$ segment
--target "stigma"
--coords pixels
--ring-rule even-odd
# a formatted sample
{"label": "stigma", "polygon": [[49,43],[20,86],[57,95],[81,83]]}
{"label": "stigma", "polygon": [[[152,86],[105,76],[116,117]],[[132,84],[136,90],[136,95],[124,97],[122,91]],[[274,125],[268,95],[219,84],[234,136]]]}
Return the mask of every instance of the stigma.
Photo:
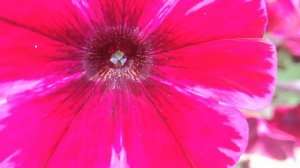
{"label": "stigma", "polygon": [[122,51],[118,50],[113,54],[112,55],[110,59],[110,62],[116,67],[120,67],[124,66],[127,60],[127,57]]}

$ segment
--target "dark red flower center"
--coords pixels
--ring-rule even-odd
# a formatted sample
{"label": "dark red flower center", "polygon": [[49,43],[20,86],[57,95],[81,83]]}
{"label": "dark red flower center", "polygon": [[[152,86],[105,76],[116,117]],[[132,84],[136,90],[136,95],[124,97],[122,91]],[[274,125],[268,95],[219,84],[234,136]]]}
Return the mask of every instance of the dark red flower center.
{"label": "dark red flower center", "polygon": [[92,34],[87,43],[88,52],[84,61],[84,64],[87,76],[91,80],[105,82],[114,82],[119,80],[123,80],[139,81],[147,79],[150,72],[150,68],[152,60],[151,57],[152,46],[150,41],[145,39],[141,37],[139,31],[133,28],[125,28],[121,26],[116,26],[114,27],[107,27],[100,29],[98,29]]}

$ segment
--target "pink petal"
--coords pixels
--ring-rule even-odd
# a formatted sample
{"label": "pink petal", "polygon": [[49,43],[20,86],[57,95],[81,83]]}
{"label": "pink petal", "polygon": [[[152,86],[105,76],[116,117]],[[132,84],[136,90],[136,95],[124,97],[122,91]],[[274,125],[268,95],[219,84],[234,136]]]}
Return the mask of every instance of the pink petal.
{"label": "pink petal", "polygon": [[102,10],[106,24],[111,25],[109,26],[121,25],[123,24],[129,27],[135,26],[139,29],[147,29],[143,31],[153,31],[164,19],[172,10],[176,5],[179,0],[130,0],[126,1],[110,0],[99,0],[102,7]]}
{"label": "pink petal", "polygon": [[[6,126],[0,133],[1,145],[0,157],[1,161],[9,159],[10,163],[27,167],[41,167],[46,165],[50,167],[103,167],[115,166],[120,167],[127,165],[131,167],[175,166],[216,167],[224,168],[234,164],[246,147],[247,139],[247,127],[246,122],[240,112],[232,108],[218,104],[211,100],[202,98],[195,95],[181,92],[163,84],[146,85],[147,90],[137,86],[134,92],[128,92],[128,90],[118,90],[103,92],[94,85],[81,80],[74,82],[51,94],[32,99],[12,99],[8,100],[10,116],[0,122]],[[211,162],[211,156],[218,158],[218,162]],[[24,98],[22,94],[17,97]]]}
{"label": "pink petal", "polygon": [[276,128],[289,134],[296,137],[298,140],[299,143],[300,141],[300,129],[299,131],[300,125],[300,105],[298,105],[294,107],[278,107],[275,109],[274,116],[269,122],[269,124],[270,124]]}
{"label": "pink petal", "polygon": [[[196,0],[189,1],[177,0],[131,0],[127,1],[107,0],[102,0],[98,1],[94,0],[64,0],[57,3],[50,3],[46,0],[37,1],[31,0],[23,1],[17,0],[13,0],[0,6],[0,21],[7,22],[14,22],[15,25],[32,30],[36,32],[66,43],[71,43],[70,35],[77,37],[78,33],[88,32],[86,30],[97,24],[114,25],[125,24],[128,26],[136,26],[144,32],[150,33],[158,27],[159,29],[153,34],[165,36],[167,30],[172,36],[170,40],[181,45],[223,38],[235,38],[260,37],[263,35],[266,24],[266,13],[263,0],[245,1],[247,0],[232,0],[228,2],[209,0],[202,1]],[[76,27],[76,30],[72,29],[65,29],[67,28]],[[214,12],[218,10],[223,12]]]}
{"label": "pink petal", "polygon": [[95,25],[116,26],[125,25],[129,27],[136,27],[136,29],[143,29],[143,32],[151,32],[160,25],[160,24],[176,5],[179,0],[130,0],[126,1],[112,0],[64,0],[54,3],[44,0],[37,1],[33,0],[22,1],[18,0],[13,0],[0,6],[0,21],[10,23],[23,28],[29,29],[35,32],[66,43],[71,43],[72,41],[71,37],[77,37],[79,33],[88,33],[87,29],[92,29]]}
{"label": "pink petal", "polygon": [[163,80],[185,88],[187,90],[195,91],[199,94],[208,97],[214,97],[218,99],[223,103],[227,103],[238,108],[253,110],[262,108],[269,104],[273,94],[276,71],[276,51],[273,45],[264,40],[254,39],[237,39],[233,40],[221,40],[204,43],[172,51],[156,56],[154,63],[153,72],[155,76]]}
{"label": "pink petal", "polygon": [[[248,129],[244,119],[240,112],[232,108],[215,103],[213,100],[203,98],[174,89],[169,86],[155,84],[146,86],[149,90],[142,93],[137,96],[129,95],[124,96],[124,100],[128,101],[126,106],[123,106],[124,145],[128,158],[128,164],[132,167],[213,167],[224,168],[235,163],[246,146],[247,134]],[[218,162],[212,161],[212,158],[218,158]]]}
{"label": "pink petal", "polygon": [[8,3],[3,3],[0,8],[0,22],[10,23],[11,24],[19,27],[20,28],[24,28],[44,36],[61,41],[65,43],[73,43],[75,36],[77,39],[79,33],[87,32],[87,29],[92,27],[93,22],[103,21],[103,15],[102,17],[101,7],[98,1],[94,0],[89,0],[88,2],[85,0],[62,0],[55,2],[44,0],[35,1],[35,0],[13,0]]}
{"label": "pink petal", "polygon": [[189,1],[181,0],[154,33],[154,35],[160,36],[162,38],[170,38],[174,44],[165,44],[173,48],[193,44],[205,41],[209,41],[218,39],[239,38],[262,37],[265,30],[267,18],[265,7],[265,2],[262,0],[255,0],[251,1],[245,0],[233,0],[225,1],[205,0],[201,1],[197,0],[191,0]]}
{"label": "pink petal", "polygon": [[249,143],[247,149],[247,153],[257,153],[279,160],[285,160],[285,159],[294,157],[294,151],[293,153],[295,146],[295,139],[291,136],[275,129],[264,120],[263,119],[249,118],[247,119],[249,126]]}
{"label": "pink petal", "polygon": [[292,54],[296,56],[300,56],[300,44],[299,46],[300,38],[300,34],[299,36],[300,28],[300,1],[298,0],[268,0],[267,2],[268,16],[269,20],[267,30],[269,34],[270,32],[271,38],[271,39],[279,45],[288,49]]}
{"label": "pink petal", "polygon": [[[1,31],[0,34],[0,56],[0,69],[2,73],[0,73],[0,81],[21,80],[33,80],[44,78],[48,76],[52,76],[52,78],[57,80],[72,74],[78,73],[82,71],[81,65],[82,63],[74,58],[76,55],[78,58],[78,54],[76,54],[74,47],[68,47],[60,43],[43,36],[31,31],[24,29],[17,29],[13,26],[6,24],[1,23],[0,26]],[[66,59],[72,57],[74,59]]]}
{"label": "pink petal", "polygon": [[[288,38],[284,40],[285,44],[284,45],[291,53],[292,55],[296,56],[300,56],[300,35],[296,34],[298,35],[293,35],[293,37],[286,37]],[[300,32],[300,28],[299,26],[299,30]]]}
{"label": "pink petal", "polygon": [[111,158],[111,151],[114,135],[114,128],[110,109],[107,105],[112,105],[111,99],[100,92],[94,93],[96,86],[85,81],[75,81],[51,94],[30,99],[25,99],[34,93],[29,92],[19,95],[20,100],[15,98],[7,101],[9,116],[0,122],[0,124],[4,124],[4,128],[0,133],[0,144],[1,148],[0,153],[0,163],[16,151],[19,151],[14,157],[10,158],[10,162],[23,167],[41,167],[45,166],[54,167],[109,167]]}
{"label": "pink petal", "polygon": [[[280,33],[280,32],[284,33],[288,33],[287,30],[291,31],[290,27],[291,28],[295,27],[294,28],[298,27],[300,22],[299,21],[300,14],[299,12],[300,6],[298,7],[295,2],[299,1],[297,0],[267,0],[268,20],[268,31],[272,31]],[[287,32],[282,32],[282,31],[286,31]]]}
{"label": "pink petal", "polygon": [[[111,17],[112,11],[122,14],[122,10],[116,12],[115,5],[126,5],[125,12],[128,19],[132,19],[136,14],[135,23],[150,30],[156,28],[162,19],[162,15],[167,15],[172,8],[176,4],[171,1],[154,0],[134,1],[128,1],[124,4],[117,1],[99,1],[73,0],[68,1],[64,0],[59,3],[53,3],[43,0],[39,1],[27,0],[26,2],[17,0],[13,0],[0,6],[0,44],[1,42],[0,51],[0,69],[2,72],[0,75],[0,81],[20,80],[27,80],[38,79],[50,76],[54,77],[54,80],[58,80],[68,75],[83,72],[78,51],[85,50],[82,46],[83,40],[87,40],[93,24],[108,24]],[[107,12],[105,16],[101,13]],[[111,18],[115,20],[119,18]]]}

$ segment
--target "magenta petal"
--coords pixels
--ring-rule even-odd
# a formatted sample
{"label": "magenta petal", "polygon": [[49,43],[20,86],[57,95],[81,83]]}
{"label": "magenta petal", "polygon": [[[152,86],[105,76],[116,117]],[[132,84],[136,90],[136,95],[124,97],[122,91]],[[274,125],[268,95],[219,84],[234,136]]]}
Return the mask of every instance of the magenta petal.
{"label": "magenta petal", "polygon": [[100,96],[102,92],[95,93],[93,89],[96,87],[81,80],[64,87],[56,92],[45,96],[37,97],[26,101],[25,95],[33,94],[29,92],[24,95],[19,95],[22,99],[18,100],[14,99],[9,99],[7,105],[9,106],[8,111],[8,115],[5,119],[1,120],[0,124],[4,125],[4,129],[0,131],[0,144],[1,148],[0,153],[0,160],[2,161],[8,158],[17,151],[16,155],[8,160],[12,163],[26,167],[42,167],[46,165],[50,167],[109,167],[111,159],[112,146],[114,135],[114,129],[111,116],[109,109],[106,105],[111,104],[109,96]]}
{"label": "magenta petal", "polygon": [[148,32],[149,33],[158,27],[164,19],[173,9],[179,0],[130,0],[126,1],[112,0],[64,0],[52,3],[46,0],[37,1],[33,0],[22,1],[18,0],[13,0],[0,6],[0,22],[10,23],[16,26],[32,30],[39,34],[44,35],[62,42],[71,43],[70,35],[76,37],[80,34],[83,34],[89,32],[86,30],[93,28],[97,25],[113,26],[120,25],[131,27],[136,27],[136,29],[142,29],[144,33]]}
{"label": "magenta petal", "polygon": [[268,25],[267,30],[278,35],[282,35],[286,34],[286,35],[292,32],[294,33],[296,29],[299,29],[300,20],[300,13],[299,8],[300,10],[299,1],[297,0],[267,0],[268,20]]}
{"label": "magenta petal", "polygon": [[[50,167],[89,167],[107,167],[112,166],[117,167],[129,165],[133,167],[150,167],[157,166],[170,167],[179,166],[186,167],[192,165],[196,167],[217,167],[224,168],[234,164],[246,147],[247,141],[247,124],[240,112],[232,108],[218,104],[211,100],[189,94],[185,94],[164,85],[157,85],[153,88],[149,86],[147,91],[137,87],[135,94],[125,91],[107,92],[95,91],[95,86],[82,81],[77,81],[51,94],[23,102],[13,99],[8,100],[10,115],[0,123],[6,125],[0,133],[1,142],[0,161],[8,159],[11,164],[21,165],[28,167],[40,167],[46,165]],[[211,162],[212,156],[218,158],[218,162]],[[117,95],[122,93],[122,97]]]}
{"label": "magenta petal", "polygon": [[109,26],[121,25],[123,24],[130,27],[133,26],[137,26],[138,29],[143,29],[143,32],[151,32],[161,24],[164,19],[172,10],[177,4],[178,0],[128,0],[124,1],[114,0],[100,0],[100,5],[101,3],[102,10],[106,24],[111,25]]}
{"label": "magenta petal", "polygon": [[[71,35],[76,36],[80,29],[80,34],[87,30],[87,26],[92,24],[92,22],[103,21],[103,15],[102,17],[101,7],[98,1],[94,0],[61,0],[58,2],[50,2],[47,0],[38,0],[40,1],[30,0],[23,1],[21,0],[13,0],[8,3],[2,3],[0,10],[0,22],[9,23],[18,27],[28,29],[35,32],[40,34],[46,36],[62,41],[67,41],[71,43],[72,39],[66,39]],[[65,32],[62,34],[60,33]]]}
{"label": "magenta petal", "polygon": [[297,138],[299,143],[300,141],[300,129],[299,131],[300,125],[300,105],[298,105],[294,107],[277,107],[274,112],[274,117],[269,121],[269,125],[270,124],[276,128],[289,134]]}
{"label": "magenta petal", "polygon": [[300,30],[300,4],[299,0],[267,0],[268,18],[269,18],[267,30],[270,34],[272,39],[280,45],[288,49],[292,54],[296,56],[300,56],[300,44],[299,46],[300,38],[299,32]]}
{"label": "magenta petal", "polygon": [[0,56],[0,69],[2,73],[0,73],[0,80],[1,82],[13,80],[35,80],[43,78],[50,76],[55,79],[58,80],[69,75],[81,72],[81,62],[75,59],[67,59],[65,58],[77,56],[75,52],[73,47],[67,47],[53,40],[28,30],[20,28],[21,29],[17,29],[13,26],[5,24],[0,24],[0,30],[1,28],[0,37]]}
{"label": "magenta petal", "polygon": [[155,65],[153,68],[155,75],[161,79],[197,92],[203,96],[214,97],[220,99],[220,101],[227,103],[238,108],[253,110],[259,109],[266,106],[271,100],[273,93],[276,74],[276,51],[273,45],[264,40],[254,39],[235,39],[233,40],[221,40],[204,43],[168,52],[157,56],[155,60]]}
{"label": "magenta petal", "polygon": [[[300,55],[300,38],[299,34],[293,34],[295,35],[291,35],[291,37],[286,37],[288,38],[284,40],[285,44],[284,45],[291,53],[292,55],[297,56],[299,57]],[[300,30],[300,25],[299,27],[299,32]]]}
{"label": "magenta petal", "polygon": [[225,1],[205,0],[201,1],[197,0],[181,0],[164,21],[155,33],[161,36],[169,32],[173,43],[180,46],[219,39],[238,38],[255,38],[262,37],[267,23],[267,17],[264,0],[254,0],[250,1],[244,0],[233,0]]}
{"label": "magenta petal", "polygon": [[[128,163],[132,167],[213,167],[224,168],[235,163],[245,148],[247,143],[247,132],[248,130],[246,122],[240,112],[232,108],[215,103],[213,100],[206,99],[190,94],[181,92],[163,85],[156,85],[151,87],[147,87],[149,92],[138,96],[127,95],[127,104],[124,108],[123,123],[124,130],[123,134]],[[211,161],[214,158],[218,158],[218,162]]]}
{"label": "magenta petal", "polygon": [[283,160],[294,157],[294,150],[296,143],[296,139],[289,135],[283,132],[282,132],[268,124],[266,120],[253,118],[249,118],[247,119],[249,126],[249,143],[247,149],[247,153],[257,153],[279,160]]}

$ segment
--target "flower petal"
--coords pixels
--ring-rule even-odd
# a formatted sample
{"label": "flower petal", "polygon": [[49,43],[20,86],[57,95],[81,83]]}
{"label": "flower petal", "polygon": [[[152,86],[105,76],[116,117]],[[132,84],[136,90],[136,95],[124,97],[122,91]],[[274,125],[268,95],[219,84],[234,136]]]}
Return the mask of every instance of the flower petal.
{"label": "flower petal", "polygon": [[283,160],[294,157],[294,153],[293,151],[296,146],[294,145],[296,145],[295,141],[296,139],[289,135],[276,129],[275,127],[275,129],[264,120],[262,119],[253,118],[249,118],[247,119],[249,126],[249,142],[247,148],[247,153],[254,154],[262,154],[262,155],[277,159],[278,160]]}
{"label": "flower petal", "polygon": [[[246,122],[240,112],[232,108],[215,103],[213,100],[206,99],[190,94],[186,92],[182,92],[164,84],[156,84],[147,86],[139,96],[127,95],[127,105],[123,109],[126,115],[123,118],[123,122],[124,132],[123,130],[124,147],[126,151],[128,164],[132,167],[212,167],[224,168],[235,163],[245,148],[247,143],[247,134],[248,130]],[[219,162],[212,162],[212,157]]]}
{"label": "flower petal", "polygon": [[[234,164],[246,147],[247,139],[247,127],[246,122],[240,112],[232,108],[218,104],[212,100],[201,98],[195,95],[181,92],[163,84],[158,84],[153,87],[147,86],[149,93],[141,87],[136,87],[134,91],[123,90],[101,91],[100,87],[81,80],[70,84],[51,94],[31,99],[22,95],[8,100],[8,105],[12,105],[8,109],[9,114],[0,124],[5,124],[0,133],[1,143],[0,160],[8,164],[19,165],[29,167],[41,167],[46,165],[50,167],[87,167],[106,167],[113,166],[117,167],[129,165],[130,167],[175,166],[217,167],[224,168]],[[211,156],[218,158],[219,162],[211,162]],[[14,99],[19,97],[23,99]]]}
{"label": "flower petal", "polygon": [[286,106],[281,107],[277,107],[274,112],[274,115],[272,119],[268,121],[268,125],[269,124],[282,131],[286,132],[286,133],[296,137],[298,140],[299,142],[300,140],[300,130],[299,132],[300,124],[300,105],[298,105],[294,107],[284,107]]}
{"label": "flower petal", "polygon": [[231,0],[227,1],[205,0],[201,1],[197,0],[181,0],[153,34],[155,36],[163,37],[161,36],[169,32],[169,35],[165,35],[168,40],[168,42],[173,44],[166,44],[172,48],[180,47],[205,41],[209,41],[218,39],[245,38],[255,38],[262,37],[267,23],[267,17],[265,7],[265,2],[262,0]]}
{"label": "flower petal", "polygon": [[[102,26],[103,29],[106,26],[120,26],[135,27],[135,29],[142,29],[144,33],[147,31],[152,31],[159,26],[164,19],[172,10],[175,7],[179,0],[101,0],[63,0],[58,3],[54,3],[50,1],[44,0],[37,1],[33,0],[22,1],[18,0],[13,0],[8,3],[1,5],[0,10],[0,21],[9,23],[24,28],[29,29],[38,33],[65,43],[71,43],[75,36],[76,38],[84,32],[87,33],[87,29],[97,28],[97,26]],[[79,46],[78,44],[71,44]]]}
{"label": "flower petal", "polygon": [[268,20],[268,25],[267,29],[268,31],[272,31],[274,33],[285,33],[289,34],[289,31],[294,31],[298,26],[299,28],[299,20],[300,14],[297,8],[296,1],[290,0],[267,0]]}
{"label": "flower petal", "polygon": [[[19,165],[23,167],[42,167],[46,166],[53,167],[109,167],[111,158],[111,151],[114,135],[114,128],[111,117],[110,108],[104,105],[96,106],[100,104],[111,104],[109,97],[101,97],[101,92],[94,92],[98,87],[83,80],[79,80],[68,85],[48,95],[44,95],[37,97],[27,97],[35,94],[30,92],[13,97],[8,100],[6,105],[10,107],[7,108],[8,117],[0,121],[0,124],[4,124],[4,128],[0,132],[0,144],[1,148],[0,153],[0,162],[9,160],[12,164]],[[13,153],[18,150],[17,154],[10,158]]]}
{"label": "flower petal", "polygon": [[[0,10],[0,45],[0,69],[2,72],[0,76],[0,81],[19,80],[31,80],[52,75],[57,79],[76,73],[82,72],[82,62],[78,61],[81,59],[80,52],[85,50],[83,43],[88,39],[89,33],[94,32],[90,28],[99,24],[105,25],[104,22],[109,22],[109,10],[117,4],[122,5],[119,1],[94,1],[78,0],[62,1],[58,4],[43,0],[39,1],[33,1],[31,0],[25,1],[14,0],[9,3],[1,5]],[[170,5],[172,5],[171,1],[165,1],[159,0],[153,1],[145,0],[143,1],[124,1],[126,4],[126,14],[130,15],[137,14],[139,19],[139,26],[145,26],[150,23],[159,22],[160,14],[157,19],[152,18],[161,10],[162,16],[166,14]],[[102,16],[102,12],[108,12],[106,17]],[[134,17],[129,17],[126,19],[131,19]]]}
{"label": "flower petal", "polygon": [[292,54],[296,56],[300,56],[300,44],[299,46],[300,37],[299,33],[300,29],[300,7],[299,5],[300,1],[286,0],[268,0],[267,2],[268,18],[268,25],[267,30],[269,34],[270,32],[270,38],[279,45],[284,47],[288,49]]}
{"label": "flower petal", "polygon": [[204,43],[197,45],[184,48],[157,55],[154,61],[153,72],[155,76],[165,81],[171,82],[175,85],[197,92],[202,95],[208,97],[218,98],[221,102],[226,103],[238,108],[252,110],[256,110],[266,106],[271,100],[273,94],[276,71],[276,51],[273,45],[267,41],[258,39],[236,39],[234,40],[221,40]]}
{"label": "flower petal", "polygon": [[0,30],[1,28],[0,37],[0,56],[0,69],[2,73],[0,75],[0,82],[15,80],[37,80],[51,76],[57,80],[58,79],[77,73],[82,72],[82,64],[79,60],[80,56],[78,50],[75,53],[75,48],[64,45],[46,37],[42,36],[38,34],[25,29],[18,29],[13,26],[6,24],[0,24]]}
{"label": "flower petal", "polygon": [[294,35],[287,36],[285,40],[284,38],[284,42],[286,42],[282,45],[285,47],[290,51],[293,56],[298,56],[299,58],[300,54],[300,38],[299,34],[292,34]]}
{"label": "flower petal", "polygon": [[8,23],[15,26],[19,28],[27,29],[34,32],[52,39],[62,42],[66,44],[80,46],[80,45],[75,43],[81,39],[82,34],[91,28],[94,23],[103,21],[101,9],[99,4],[95,1],[89,1],[89,3],[85,0],[62,0],[58,2],[55,2],[44,0],[37,1],[33,0],[28,0],[24,1],[18,0],[13,0],[8,3],[3,3],[0,8],[0,23]]}
{"label": "flower petal", "polygon": [[152,29],[156,28],[171,11],[176,5],[179,0],[125,0],[121,1],[117,0],[100,0],[100,3],[103,8],[102,9],[104,16],[106,24],[114,26],[119,25],[125,25],[129,27],[133,26],[138,28],[145,29]]}

